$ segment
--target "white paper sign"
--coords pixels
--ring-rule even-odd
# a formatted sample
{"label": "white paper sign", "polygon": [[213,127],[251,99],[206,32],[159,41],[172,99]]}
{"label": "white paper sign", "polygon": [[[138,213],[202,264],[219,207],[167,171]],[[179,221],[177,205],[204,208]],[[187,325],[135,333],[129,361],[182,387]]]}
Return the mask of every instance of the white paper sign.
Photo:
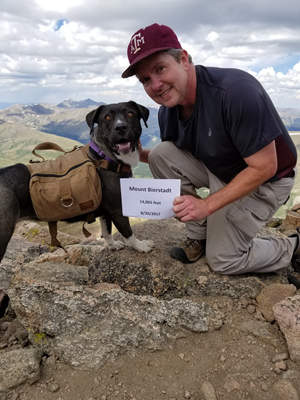
{"label": "white paper sign", "polygon": [[136,217],[150,219],[163,219],[175,216],[173,209],[172,211],[174,198],[180,195],[180,179],[144,179],[126,178],[121,180],[121,185],[122,207],[124,217],[125,216]]}

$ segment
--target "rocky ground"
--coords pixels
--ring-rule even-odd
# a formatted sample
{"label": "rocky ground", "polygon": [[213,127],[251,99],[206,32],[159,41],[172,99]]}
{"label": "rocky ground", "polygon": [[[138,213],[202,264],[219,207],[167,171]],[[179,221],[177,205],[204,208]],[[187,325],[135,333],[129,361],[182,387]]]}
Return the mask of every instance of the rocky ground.
{"label": "rocky ground", "polygon": [[[292,361],[286,340],[276,320],[269,316],[263,305],[269,301],[259,299],[253,277],[243,282],[245,286],[235,290],[240,284],[242,278],[238,277],[229,282],[224,278],[211,274],[204,260],[198,265],[180,267],[174,264],[174,271],[181,273],[179,268],[185,268],[184,274],[188,272],[188,278],[178,291],[173,290],[161,290],[159,298],[168,300],[177,297],[197,303],[204,301],[221,315],[222,325],[199,334],[187,329],[181,337],[168,343],[158,351],[142,346],[129,353],[124,352],[98,369],[86,370],[72,368],[53,352],[41,354],[39,377],[32,384],[24,383],[5,391],[0,389],[0,400],[130,400],[179,400],[183,399],[204,400],[240,400],[244,399],[263,400],[298,400],[300,392],[300,366],[296,361]],[[6,304],[5,288],[2,292],[2,312],[5,307],[5,314],[0,320],[0,374],[2,359],[15,349],[24,349],[33,347],[33,343],[28,337],[28,332],[16,322],[14,311],[11,306]],[[281,292],[291,296],[297,294],[296,289],[282,278],[274,275],[266,277],[262,284],[262,288],[274,285],[273,296]],[[17,247],[9,252],[6,261],[14,259],[12,274],[16,272]],[[162,257],[161,252],[166,252],[165,242],[161,239],[157,256]],[[214,291],[213,279],[216,283],[214,287],[221,287],[223,281],[225,290]],[[206,284],[206,292],[199,290],[204,280]],[[148,234],[153,233],[154,225],[148,225]],[[179,238],[172,225],[169,230]],[[167,233],[164,228],[160,233],[161,238]],[[166,281],[170,286],[172,272]],[[148,294],[154,289],[147,286]],[[187,281],[197,282],[198,287]],[[247,284],[253,288],[249,291]],[[138,227],[138,232],[144,228]]]}

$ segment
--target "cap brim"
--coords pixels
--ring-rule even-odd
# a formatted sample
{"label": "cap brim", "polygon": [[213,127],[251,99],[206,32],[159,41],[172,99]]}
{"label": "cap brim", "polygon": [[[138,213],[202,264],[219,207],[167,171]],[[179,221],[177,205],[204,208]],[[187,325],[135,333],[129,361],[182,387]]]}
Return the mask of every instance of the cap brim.
{"label": "cap brim", "polygon": [[161,47],[163,48],[153,49],[152,49],[147,52],[143,53],[140,57],[136,57],[133,63],[122,73],[121,77],[123,78],[127,78],[136,74],[135,73],[134,67],[140,62],[151,55],[164,50],[167,50],[171,47]]}

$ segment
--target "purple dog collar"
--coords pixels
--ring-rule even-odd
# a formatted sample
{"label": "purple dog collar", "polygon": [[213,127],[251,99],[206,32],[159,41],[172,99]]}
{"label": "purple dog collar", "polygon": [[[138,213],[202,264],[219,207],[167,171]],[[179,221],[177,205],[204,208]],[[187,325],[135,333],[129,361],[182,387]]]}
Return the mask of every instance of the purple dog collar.
{"label": "purple dog collar", "polygon": [[102,150],[91,140],[90,139],[89,145],[100,157],[106,159],[108,161],[114,162],[113,160],[106,156]]}
{"label": "purple dog collar", "polygon": [[[106,156],[104,152],[91,140],[90,139],[89,146],[103,159],[104,159],[108,161],[110,165],[119,166],[117,165],[122,165],[127,168],[127,166],[125,166],[125,164],[115,162],[115,161]],[[130,167],[129,166],[130,170],[129,173],[127,169],[126,173],[130,176],[128,177],[132,177],[132,171]],[[115,170],[115,168],[111,168],[111,170]],[[123,172],[125,172],[124,170]]]}

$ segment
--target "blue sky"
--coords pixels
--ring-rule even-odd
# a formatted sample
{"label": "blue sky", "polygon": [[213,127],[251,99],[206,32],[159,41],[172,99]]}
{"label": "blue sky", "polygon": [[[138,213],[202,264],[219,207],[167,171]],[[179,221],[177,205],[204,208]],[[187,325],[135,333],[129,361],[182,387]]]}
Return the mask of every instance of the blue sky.
{"label": "blue sky", "polygon": [[191,54],[195,63],[210,66],[239,68],[248,71],[261,81],[277,107],[300,108],[300,30],[299,26],[300,0],[205,0],[153,0],[149,2],[110,0],[39,0],[1,0],[0,71],[1,93],[0,102],[29,103],[41,102],[55,104],[69,98],[80,100],[88,98],[106,103],[133,100],[148,106],[153,105],[136,78],[123,79],[119,76],[127,66],[126,50],[131,35],[139,29],[155,22],[168,25],[175,31],[184,48]]}

